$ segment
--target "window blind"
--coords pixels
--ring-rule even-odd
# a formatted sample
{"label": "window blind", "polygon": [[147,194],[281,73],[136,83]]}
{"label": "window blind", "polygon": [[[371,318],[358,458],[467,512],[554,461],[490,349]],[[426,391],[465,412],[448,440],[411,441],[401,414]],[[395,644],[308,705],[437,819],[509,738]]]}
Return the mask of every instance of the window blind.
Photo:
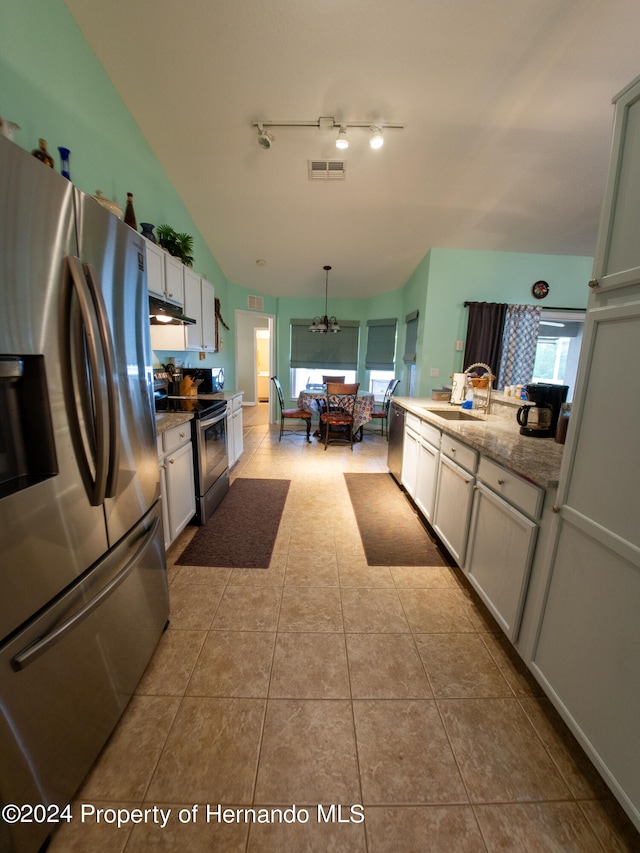
{"label": "window blind", "polygon": [[367,346],[365,364],[366,370],[394,370],[395,366],[396,333],[397,327],[397,317],[388,319],[372,320],[367,321],[368,332],[367,337]]}
{"label": "window blind", "polygon": [[404,363],[415,363],[416,361],[418,322],[419,311],[414,311],[406,316],[406,329],[405,352],[403,358]]}
{"label": "window blind", "polygon": [[359,321],[349,321],[339,320],[342,332],[325,334],[308,332],[312,319],[291,319],[291,334],[290,367],[295,368],[301,368],[357,370],[359,338]]}

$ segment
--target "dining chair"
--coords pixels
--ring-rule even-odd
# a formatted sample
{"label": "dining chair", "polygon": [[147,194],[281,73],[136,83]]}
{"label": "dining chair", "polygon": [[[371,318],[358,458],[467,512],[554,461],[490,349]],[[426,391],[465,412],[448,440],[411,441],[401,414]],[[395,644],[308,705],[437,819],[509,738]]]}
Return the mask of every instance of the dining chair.
{"label": "dining chair", "polygon": [[341,376],[323,375],[322,380],[325,385],[328,383],[344,383],[345,379],[344,375]]}
{"label": "dining chair", "polygon": [[306,433],[307,441],[310,443],[311,413],[302,408],[290,409],[285,409],[284,396],[281,384],[276,376],[271,377],[277,392],[281,415],[280,424],[279,443],[284,432],[300,434],[300,430],[284,430],[284,424],[286,419],[300,419],[305,421],[306,425]]}
{"label": "dining chair", "polygon": [[354,413],[359,383],[331,383],[327,384],[327,390],[320,416],[321,427],[324,433],[325,452],[329,443],[341,442],[348,443],[353,451]]}
{"label": "dining chair", "polygon": [[381,420],[381,433],[384,437],[386,427],[387,439],[388,441],[388,416],[391,399],[400,381],[399,379],[394,379],[389,382],[384,395],[381,407],[372,411],[371,416],[372,420],[377,419]]}

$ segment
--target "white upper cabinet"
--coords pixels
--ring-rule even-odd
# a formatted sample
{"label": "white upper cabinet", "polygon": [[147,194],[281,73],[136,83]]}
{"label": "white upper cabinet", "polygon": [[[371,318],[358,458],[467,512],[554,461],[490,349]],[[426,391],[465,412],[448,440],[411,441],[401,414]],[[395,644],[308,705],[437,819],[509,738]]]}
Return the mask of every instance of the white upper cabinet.
{"label": "white upper cabinet", "polygon": [[185,349],[202,351],[215,352],[215,297],[213,285],[209,282],[189,269],[185,268],[184,280],[185,288],[185,297],[184,310],[186,315],[196,320],[194,325],[185,326]]}
{"label": "white upper cabinet", "polygon": [[594,278],[598,283],[598,289],[607,289],[640,281],[640,241],[638,237],[638,223],[640,219],[640,158],[638,154],[638,141],[640,137],[640,78],[637,78],[614,99],[616,107],[611,158],[603,207],[599,238],[594,267]]}
{"label": "white upper cabinet", "polygon": [[184,298],[183,292],[184,288],[183,281],[183,264],[163,250],[160,246],[145,239],[147,278],[147,284],[149,293],[175,305],[182,306]]}

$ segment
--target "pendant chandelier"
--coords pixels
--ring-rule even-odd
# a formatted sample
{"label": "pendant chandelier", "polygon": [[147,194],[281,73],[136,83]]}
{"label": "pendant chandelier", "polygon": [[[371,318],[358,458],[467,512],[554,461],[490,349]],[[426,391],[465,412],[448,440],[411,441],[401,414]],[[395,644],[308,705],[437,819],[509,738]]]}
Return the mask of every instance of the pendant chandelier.
{"label": "pendant chandelier", "polygon": [[325,334],[328,332],[337,333],[342,330],[335,316],[328,317],[328,274],[332,267],[326,264],[323,268],[326,274],[325,283],[325,315],[322,317],[314,317],[309,329],[310,332],[317,332]]}

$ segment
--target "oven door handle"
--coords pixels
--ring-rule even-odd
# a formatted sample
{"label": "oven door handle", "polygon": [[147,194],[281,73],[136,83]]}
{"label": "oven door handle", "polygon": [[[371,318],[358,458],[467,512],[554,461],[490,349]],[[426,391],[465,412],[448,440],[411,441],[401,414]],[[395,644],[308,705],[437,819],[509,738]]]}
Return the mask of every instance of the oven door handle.
{"label": "oven door handle", "polygon": [[226,417],[226,410],[224,413],[220,414],[209,420],[205,421],[200,421],[200,428],[202,429],[207,428],[217,423]]}

